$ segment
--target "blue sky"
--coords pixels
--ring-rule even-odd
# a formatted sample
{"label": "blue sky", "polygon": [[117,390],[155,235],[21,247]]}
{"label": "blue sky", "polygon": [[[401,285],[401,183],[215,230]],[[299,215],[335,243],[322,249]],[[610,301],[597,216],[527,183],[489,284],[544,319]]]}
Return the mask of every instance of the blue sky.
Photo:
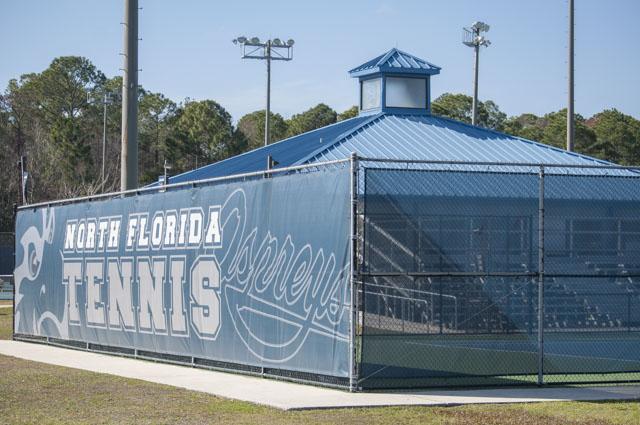
{"label": "blue sky", "polygon": [[[472,93],[472,50],[461,44],[461,27],[481,19],[492,26],[488,36],[494,45],[481,52],[480,79],[480,99],[493,99],[509,115],[531,112],[539,114],[560,109],[566,105],[567,0],[540,0],[358,1],[350,0],[296,1],[140,0],[140,50],[141,84],[149,90],[161,92],[176,101],[210,98],[220,102],[237,120],[245,113],[264,107],[265,67],[263,61],[241,61],[239,48],[230,42],[237,35],[264,37],[295,38],[294,61],[274,63],[272,81],[272,110],[288,117],[323,101],[340,112],[357,102],[356,83],[346,75],[349,69],[394,46],[441,66],[443,71],[431,82],[435,97],[446,91]],[[121,66],[123,0],[0,0],[0,85],[23,73],[44,70],[54,57],[64,55],[85,55],[109,76],[117,75]],[[640,24],[640,0],[576,0],[576,112],[588,116],[605,108],[614,108],[640,118]]]}

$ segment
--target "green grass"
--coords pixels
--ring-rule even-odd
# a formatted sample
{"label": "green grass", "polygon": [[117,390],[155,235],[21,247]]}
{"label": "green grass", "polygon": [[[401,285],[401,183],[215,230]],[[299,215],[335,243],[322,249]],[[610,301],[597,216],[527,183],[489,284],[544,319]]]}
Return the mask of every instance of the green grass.
{"label": "green grass", "polygon": [[[622,425],[640,423],[640,402],[607,402],[597,403],[573,402],[499,405],[473,405],[443,408],[425,407],[407,407],[356,409],[339,409],[298,412],[285,412],[244,402],[234,401],[168,386],[28,361],[0,355],[0,423],[17,424],[96,424],[119,423],[156,424],[286,424],[449,424],[456,425],[487,424],[555,425],[566,424],[594,425],[599,424]],[[0,309],[0,338],[10,338],[11,326],[11,309]]]}
{"label": "green grass", "polygon": [[337,423],[362,424],[499,424],[510,423],[527,425],[542,424],[621,424],[640,423],[640,402],[613,403],[579,403],[575,402],[501,405],[481,405],[441,408],[416,407],[406,408],[341,409],[298,412],[284,412],[248,403],[228,400],[204,394],[146,382],[48,365],[0,356],[0,367],[3,372],[0,376],[0,417],[2,423],[89,423],[93,424],[112,423],[169,424],[178,423],[193,424],[208,423],[215,424],[258,423],[266,425],[275,424],[333,424]]}
{"label": "green grass", "polygon": [[13,310],[10,308],[0,308],[0,339],[8,339],[11,337],[12,331]]}

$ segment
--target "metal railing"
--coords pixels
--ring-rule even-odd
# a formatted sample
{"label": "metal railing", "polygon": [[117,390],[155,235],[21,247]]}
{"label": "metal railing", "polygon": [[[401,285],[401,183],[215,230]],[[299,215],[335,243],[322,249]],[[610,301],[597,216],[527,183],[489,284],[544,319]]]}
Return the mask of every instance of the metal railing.
{"label": "metal railing", "polygon": [[88,201],[111,199],[124,196],[131,196],[157,192],[163,192],[171,189],[175,189],[201,186],[215,183],[245,179],[294,172],[340,164],[344,164],[350,162],[350,158],[344,159],[321,162],[269,169],[253,172],[235,174],[224,176],[195,180],[164,185],[147,186],[140,188],[101,194],[90,195],[72,198],[47,201],[19,206],[18,209],[32,209],[57,205],[62,205]]}

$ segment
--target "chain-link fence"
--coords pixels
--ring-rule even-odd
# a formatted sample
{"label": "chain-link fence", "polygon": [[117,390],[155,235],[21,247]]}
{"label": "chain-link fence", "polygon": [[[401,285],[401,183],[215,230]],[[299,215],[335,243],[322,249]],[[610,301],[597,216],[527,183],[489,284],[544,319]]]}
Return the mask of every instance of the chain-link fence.
{"label": "chain-link fence", "polygon": [[0,275],[0,300],[13,300],[14,285],[13,280],[13,275]]}
{"label": "chain-link fence", "polygon": [[640,174],[638,170],[603,166],[595,167],[407,162],[361,159],[359,168],[356,284],[358,288],[358,383],[361,388],[587,382],[614,382],[640,380]]}
{"label": "chain-link fence", "polygon": [[13,281],[14,259],[14,252],[15,248],[14,239],[14,233],[6,232],[0,232],[0,300],[11,300],[13,297]]}
{"label": "chain-link fence", "polygon": [[14,233],[6,232],[0,232],[0,275],[9,275],[13,274],[14,266],[14,251],[15,247],[14,240]]}

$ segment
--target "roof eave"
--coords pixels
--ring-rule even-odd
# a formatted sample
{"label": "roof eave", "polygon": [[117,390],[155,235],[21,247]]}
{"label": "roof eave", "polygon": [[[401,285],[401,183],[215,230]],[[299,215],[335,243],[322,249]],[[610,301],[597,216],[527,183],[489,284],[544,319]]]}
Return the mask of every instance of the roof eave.
{"label": "roof eave", "polygon": [[360,70],[353,70],[349,72],[350,76],[354,78],[371,77],[383,74],[423,76],[439,75],[441,69],[436,67],[425,69],[404,69],[396,67],[386,66],[376,66],[376,67]]}
{"label": "roof eave", "polygon": [[414,68],[409,69],[407,68],[401,68],[390,66],[382,66],[378,68],[380,73],[391,74],[402,74],[427,75],[436,75],[440,73],[441,68],[436,67],[426,68],[422,68],[418,69]]}

